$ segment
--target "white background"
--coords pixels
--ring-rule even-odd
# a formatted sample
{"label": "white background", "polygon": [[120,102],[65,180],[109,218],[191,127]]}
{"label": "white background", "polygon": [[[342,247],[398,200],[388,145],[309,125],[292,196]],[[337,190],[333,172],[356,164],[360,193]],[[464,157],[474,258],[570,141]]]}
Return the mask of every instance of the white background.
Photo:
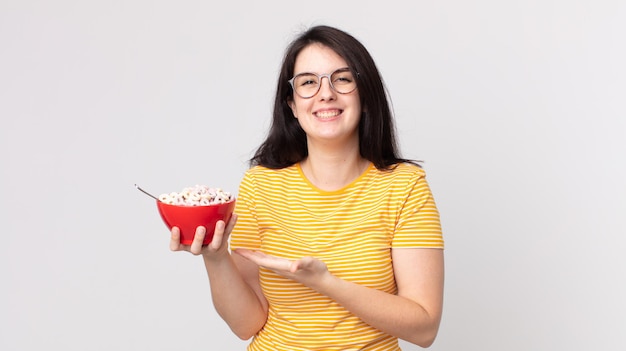
{"label": "white background", "polygon": [[[168,251],[169,233],[159,218],[153,201],[133,188],[136,183],[155,193],[175,191],[192,184],[208,184],[236,192],[248,159],[268,128],[279,64],[286,46],[299,31],[313,24],[330,24],[346,30],[362,41],[373,55],[391,93],[404,156],[422,160],[440,209],[446,242],[446,277],[445,310],[440,333],[431,350],[624,350],[626,326],[625,280],[626,148],[626,3],[622,1],[541,0],[343,1],[231,1],[216,3],[194,0],[162,1],[135,0],[73,1],[0,0],[0,222],[3,228],[0,249],[0,350],[243,350],[247,342],[238,340],[214,311],[201,258]],[[404,350],[420,349],[402,342]]]}

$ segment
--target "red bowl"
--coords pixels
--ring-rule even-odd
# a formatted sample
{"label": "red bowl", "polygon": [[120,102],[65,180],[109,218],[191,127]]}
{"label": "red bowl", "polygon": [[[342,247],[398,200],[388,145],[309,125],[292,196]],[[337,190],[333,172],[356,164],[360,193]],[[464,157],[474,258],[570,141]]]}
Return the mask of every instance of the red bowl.
{"label": "red bowl", "polygon": [[235,197],[228,202],[201,206],[184,206],[167,204],[157,200],[157,206],[161,217],[168,228],[170,229],[175,226],[179,228],[180,232],[180,243],[186,245],[190,245],[193,241],[197,226],[204,226],[206,229],[206,234],[203,243],[205,245],[211,242],[216,224],[220,219],[227,223],[230,219],[235,207]]}

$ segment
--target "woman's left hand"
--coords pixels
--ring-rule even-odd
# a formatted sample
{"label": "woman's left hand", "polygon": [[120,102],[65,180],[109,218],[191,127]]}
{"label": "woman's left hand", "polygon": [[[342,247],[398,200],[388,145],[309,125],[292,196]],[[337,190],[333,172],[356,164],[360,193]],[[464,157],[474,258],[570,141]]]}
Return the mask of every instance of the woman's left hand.
{"label": "woman's left hand", "polygon": [[242,249],[237,249],[233,251],[260,266],[269,269],[282,276],[299,282],[314,289],[319,284],[326,278],[331,275],[325,263],[317,258],[307,256],[297,260],[291,260],[270,255],[257,251]]}

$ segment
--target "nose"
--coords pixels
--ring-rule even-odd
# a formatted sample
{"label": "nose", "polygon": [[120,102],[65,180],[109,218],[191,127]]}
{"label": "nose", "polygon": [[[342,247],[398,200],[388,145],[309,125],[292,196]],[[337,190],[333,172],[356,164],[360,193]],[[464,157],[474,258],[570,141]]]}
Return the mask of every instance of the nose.
{"label": "nose", "polygon": [[[320,99],[325,100],[331,99],[335,96],[335,92],[331,84],[330,77],[328,76],[324,76],[320,78],[320,86],[318,94]],[[324,83],[324,78],[326,78],[327,83]]]}

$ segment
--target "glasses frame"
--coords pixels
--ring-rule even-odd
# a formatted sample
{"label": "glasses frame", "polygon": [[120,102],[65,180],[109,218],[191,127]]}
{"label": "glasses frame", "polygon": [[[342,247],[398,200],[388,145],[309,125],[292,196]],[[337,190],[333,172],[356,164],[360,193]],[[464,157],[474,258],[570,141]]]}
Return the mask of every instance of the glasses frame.
{"label": "glasses frame", "polygon": [[[304,99],[308,99],[312,98],[318,94],[321,88],[322,84],[322,78],[326,77],[332,90],[339,94],[347,94],[351,93],[357,89],[357,83],[354,88],[348,92],[339,92],[334,86],[331,77],[335,73],[343,71],[348,71],[352,73],[354,77],[355,83],[358,76],[358,72],[354,72],[348,67],[343,67],[337,69],[330,73],[323,74],[319,74],[311,72],[303,72],[298,74],[294,76],[288,80],[293,92],[299,96]],[[295,79],[302,75],[310,75],[318,76],[319,82],[317,89],[313,95],[305,97],[299,94],[296,89],[294,85]]]}

